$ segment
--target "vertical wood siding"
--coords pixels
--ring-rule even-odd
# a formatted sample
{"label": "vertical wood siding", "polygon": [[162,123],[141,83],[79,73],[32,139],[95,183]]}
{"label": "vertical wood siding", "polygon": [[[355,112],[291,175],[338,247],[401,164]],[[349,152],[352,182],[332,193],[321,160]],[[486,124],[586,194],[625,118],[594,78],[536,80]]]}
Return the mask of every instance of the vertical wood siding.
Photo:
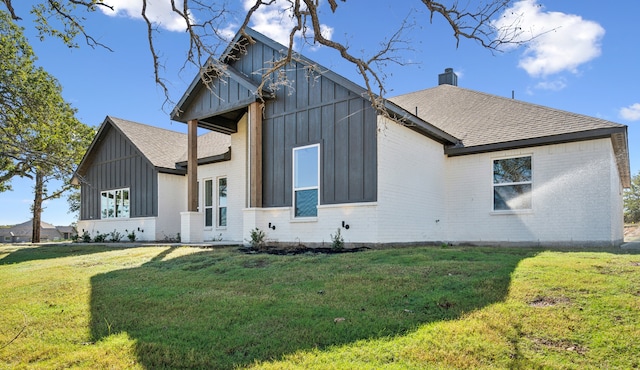
{"label": "vertical wood siding", "polygon": [[[276,99],[266,101],[263,123],[263,207],[292,206],[292,148],[313,143],[321,143],[321,185],[320,204],[329,204],[376,201],[377,193],[377,179],[376,114],[368,101],[321,74],[310,74],[304,64],[297,62],[288,66],[284,72],[289,82],[289,86],[281,86],[276,92]],[[260,43],[248,46],[247,53],[232,65],[255,82],[260,83],[260,75],[252,72],[261,70],[277,57],[280,52]]]}
{"label": "vertical wood siding", "polygon": [[229,109],[236,106],[238,102],[244,101],[248,102],[255,99],[254,93],[229,77],[215,78],[211,89],[203,88],[198,91],[194,99],[186,109],[185,111],[180,114],[181,119],[187,121],[191,119],[197,119],[211,116]]}
{"label": "vertical wood siding", "polygon": [[81,188],[81,201],[83,205],[80,216],[80,220],[100,219],[100,193],[105,190],[125,188],[130,188],[130,217],[149,217],[158,215],[157,186],[157,172],[151,164],[135,148],[130,141],[113,128],[109,127],[102,142],[94,152],[94,156]]}

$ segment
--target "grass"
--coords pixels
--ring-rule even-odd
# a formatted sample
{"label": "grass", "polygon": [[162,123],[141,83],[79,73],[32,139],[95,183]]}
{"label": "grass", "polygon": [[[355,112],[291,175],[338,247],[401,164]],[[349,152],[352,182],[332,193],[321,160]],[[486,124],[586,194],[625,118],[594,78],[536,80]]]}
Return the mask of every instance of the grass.
{"label": "grass", "polygon": [[65,246],[27,247],[0,245],[0,368],[232,368],[236,367],[287,368],[629,368],[640,368],[640,255],[611,251],[547,251],[536,249],[433,247],[375,250],[350,254],[281,256],[244,254],[234,249],[203,249],[183,247],[116,248],[104,246]]}

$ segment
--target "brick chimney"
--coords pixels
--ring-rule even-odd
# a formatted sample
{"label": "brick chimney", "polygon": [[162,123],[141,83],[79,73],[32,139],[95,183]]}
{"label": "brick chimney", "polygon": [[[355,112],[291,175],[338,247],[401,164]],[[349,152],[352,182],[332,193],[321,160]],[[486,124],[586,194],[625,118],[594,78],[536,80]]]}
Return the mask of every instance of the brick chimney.
{"label": "brick chimney", "polygon": [[444,73],[439,74],[438,77],[438,85],[447,84],[455,86],[457,86],[457,75],[454,73],[453,68],[446,68]]}

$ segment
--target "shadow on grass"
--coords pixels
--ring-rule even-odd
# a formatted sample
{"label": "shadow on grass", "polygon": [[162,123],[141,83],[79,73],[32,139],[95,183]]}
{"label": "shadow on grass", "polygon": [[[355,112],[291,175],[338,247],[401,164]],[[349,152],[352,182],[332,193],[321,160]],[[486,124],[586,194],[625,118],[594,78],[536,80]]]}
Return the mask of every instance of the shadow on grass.
{"label": "shadow on grass", "polygon": [[536,255],[541,250],[473,248],[410,248],[369,251],[338,256],[308,255],[293,256],[247,255],[230,249],[206,251],[170,259],[171,247],[142,266],[94,276],[91,280],[91,330],[95,342],[124,331],[135,341],[136,354],[140,363],[147,368],[229,368],[248,365],[256,361],[272,360],[300,350],[323,349],[360,340],[402,335],[426,323],[457,318],[463,314],[503,300],[508,292],[511,274],[521,260]]}
{"label": "shadow on grass", "polygon": [[[97,244],[88,246],[86,245],[60,244],[58,245],[51,245],[28,247],[24,248],[20,246],[16,246],[17,250],[11,252],[3,258],[0,258],[0,265],[5,265],[30,261],[44,260],[51,259],[94,254],[122,248]],[[13,248],[15,245],[9,245]]]}

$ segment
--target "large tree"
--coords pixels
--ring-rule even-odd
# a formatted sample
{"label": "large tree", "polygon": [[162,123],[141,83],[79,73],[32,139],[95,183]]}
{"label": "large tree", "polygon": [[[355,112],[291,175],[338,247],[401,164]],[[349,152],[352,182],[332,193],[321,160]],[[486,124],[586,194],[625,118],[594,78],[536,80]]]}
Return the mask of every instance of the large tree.
{"label": "large tree", "polygon": [[[32,242],[40,242],[40,223],[43,201],[57,198],[70,189],[70,178],[92,138],[94,130],[75,119],[75,110],[63,98],[61,85],[42,68],[36,66],[36,59],[20,28],[16,26],[5,12],[0,11],[0,153],[0,191],[11,190],[11,180],[16,176],[34,179],[33,228]],[[48,187],[54,179],[64,185],[53,190]]]}
{"label": "large tree", "polygon": [[[323,32],[323,21],[331,17],[331,13],[350,10],[345,6],[346,0],[248,0],[243,2],[247,10],[240,17],[239,31],[252,40],[244,31],[249,24],[253,16],[264,10],[284,11],[290,21],[285,22],[288,34],[288,50],[263,71],[263,83],[287,85],[287,81],[275,81],[269,77],[283,75],[276,73],[297,57],[294,48],[296,41],[331,48],[356,67],[361,76],[373,105],[384,113],[384,106],[379,104],[385,93],[384,68],[389,63],[403,63],[403,51],[410,47],[404,34],[412,25],[407,21],[398,24],[395,32],[381,42],[379,50],[371,50],[364,55],[356,55],[351,50],[362,50],[359,46],[334,41]],[[519,16],[497,19],[511,4],[512,0],[484,0],[460,2],[456,0],[416,0],[414,7],[426,9],[432,21],[436,16],[443,19],[450,28],[455,42],[465,39],[476,41],[482,46],[493,51],[505,44],[521,44],[536,35],[522,36],[524,32],[519,26]],[[198,67],[205,82],[211,76],[226,74],[225,66],[214,58],[228,42],[226,34],[222,31],[229,27],[230,8],[226,1],[178,0],[162,0],[170,5],[170,11],[177,17],[189,36],[189,43],[186,61]],[[78,46],[76,39],[81,37],[88,45],[109,48],[92,37],[86,15],[99,9],[105,11],[115,11],[110,0],[38,0],[33,2],[32,10],[41,39],[48,36],[59,37],[69,48]],[[129,0],[140,3],[140,14],[146,23],[148,42],[156,81],[163,89],[167,98],[167,103],[171,101],[165,81],[161,75],[162,67],[155,41],[158,36],[158,27],[153,18],[159,2],[155,0]],[[1,0],[16,22],[22,18],[13,8],[12,0]],[[341,33],[364,37],[358,31],[344,29]],[[371,20],[383,22],[388,20]],[[369,6],[363,3],[360,7]]]}
{"label": "large tree", "polygon": [[631,187],[624,190],[624,219],[625,223],[640,223],[640,171],[636,175],[632,177],[631,182]]}

